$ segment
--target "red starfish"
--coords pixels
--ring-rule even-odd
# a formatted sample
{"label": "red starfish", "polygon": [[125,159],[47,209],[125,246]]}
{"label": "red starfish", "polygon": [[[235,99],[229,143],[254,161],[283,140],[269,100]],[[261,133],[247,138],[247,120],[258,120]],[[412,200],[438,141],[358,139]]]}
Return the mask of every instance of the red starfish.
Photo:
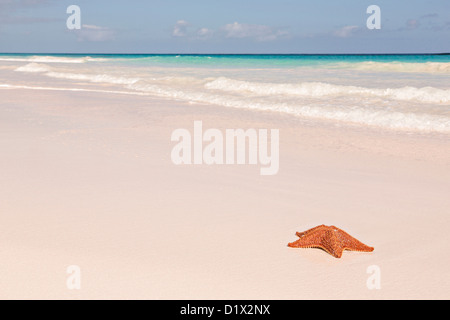
{"label": "red starfish", "polygon": [[314,247],[323,249],[332,255],[337,258],[341,258],[342,254],[344,250],[371,252],[375,249],[366,245],[351,236],[344,231],[334,226],[329,226],[321,225],[303,232],[297,232],[296,234],[300,239],[287,245],[290,247],[297,248],[310,248]]}

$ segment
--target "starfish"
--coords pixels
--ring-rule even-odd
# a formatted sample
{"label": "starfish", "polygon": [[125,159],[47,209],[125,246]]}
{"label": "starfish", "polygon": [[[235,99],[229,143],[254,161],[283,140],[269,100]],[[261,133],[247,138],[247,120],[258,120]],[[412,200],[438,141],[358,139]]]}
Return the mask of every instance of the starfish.
{"label": "starfish", "polygon": [[297,232],[296,234],[300,239],[287,245],[290,247],[297,248],[320,248],[337,258],[341,258],[343,251],[346,250],[367,252],[371,252],[375,249],[362,243],[344,231],[334,226],[329,226],[321,225],[303,232]]}

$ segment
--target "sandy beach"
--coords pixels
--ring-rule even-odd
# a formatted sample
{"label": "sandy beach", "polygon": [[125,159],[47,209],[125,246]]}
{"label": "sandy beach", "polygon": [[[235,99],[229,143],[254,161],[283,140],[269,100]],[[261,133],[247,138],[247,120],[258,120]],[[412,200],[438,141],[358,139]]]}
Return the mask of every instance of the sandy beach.
{"label": "sandy beach", "polygon": [[[323,122],[319,124],[274,112],[253,111],[119,94],[17,89],[0,89],[0,261],[0,299],[448,299],[450,290],[449,252],[450,200],[450,141],[446,133],[412,133]],[[195,120],[201,120],[205,128],[280,129],[280,165],[278,175],[260,176],[258,165],[173,165],[170,156],[174,143],[170,140],[172,131],[180,127],[192,130]],[[296,240],[295,233],[321,224],[335,225],[375,249],[373,253],[345,252],[341,259],[334,258],[321,249],[288,249],[287,243]],[[81,269],[81,289],[71,291],[67,286],[67,268],[74,265]],[[369,266],[379,266],[382,287],[371,290],[367,287]]]}

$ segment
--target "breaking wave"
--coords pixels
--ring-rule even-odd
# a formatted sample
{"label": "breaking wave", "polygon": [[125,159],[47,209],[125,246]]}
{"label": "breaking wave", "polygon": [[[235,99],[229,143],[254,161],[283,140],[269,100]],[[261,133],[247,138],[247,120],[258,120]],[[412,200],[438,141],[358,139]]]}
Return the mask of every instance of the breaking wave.
{"label": "breaking wave", "polygon": [[398,62],[385,62],[367,61],[363,62],[348,64],[345,65],[351,67],[352,64],[354,69],[370,71],[397,72],[405,72],[409,73],[413,72],[422,73],[450,73],[450,63],[442,62],[426,62],[420,63]]}
{"label": "breaking wave", "polygon": [[276,95],[291,95],[318,98],[339,95],[356,95],[381,97],[399,100],[414,100],[431,103],[445,103],[450,101],[450,90],[446,90],[429,87],[419,88],[412,87],[394,88],[388,88],[384,89],[337,85],[318,82],[307,82],[296,84],[261,83],[244,81],[225,78],[219,78],[205,84],[205,88],[216,90],[231,92],[248,92],[253,94],[265,96]]}
{"label": "breaking wave", "polygon": [[40,56],[20,57],[9,56],[11,57],[4,56],[0,56],[0,61],[11,62],[23,62],[46,63],[59,63],[74,64],[78,64],[85,63],[91,61],[103,61],[107,59],[100,58],[93,58],[88,56],[84,57],[70,57],[48,56]]}
{"label": "breaking wave", "polygon": [[[386,128],[450,133],[450,90],[431,87],[372,88],[360,86],[339,85],[322,82],[278,83],[246,81],[223,77],[208,78],[181,74],[174,76],[150,76],[150,73],[114,72],[100,69],[102,73],[94,73],[90,68],[84,68],[78,72],[71,72],[72,69],[61,69],[41,63],[32,62],[15,69],[19,72],[40,73],[51,78],[119,85],[123,88],[118,90],[91,90],[71,88],[50,88],[40,87],[35,90],[55,90],[84,91],[155,96],[168,99],[218,105],[226,107],[279,112],[304,117],[348,122],[363,125],[376,126]],[[31,86],[22,89],[33,89]]]}
{"label": "breaking wave", "polygon": [[87,81],[95,83],[99,83],[122,84],[132,84],[138,81],[138,78],[118,77],[105,74],[83,74],[67,72],[58,72],[54,71],[51,67],[44,64],[31,63],[14,70],[20,72],[38,73],[40,72],[45,73],[45,75],[49,77],[61,79],[76,80]]}

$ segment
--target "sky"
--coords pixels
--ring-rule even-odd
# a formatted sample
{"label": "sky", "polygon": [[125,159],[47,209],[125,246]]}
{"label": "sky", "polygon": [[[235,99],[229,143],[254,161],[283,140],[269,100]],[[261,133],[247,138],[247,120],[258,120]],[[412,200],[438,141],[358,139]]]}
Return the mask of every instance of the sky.
{"label": "sky", "polygon": [[[106,0],[0,0],[0,53],[217,53],[325,53],[435,53],[450,52],[450,0],[280,0],[130,0],[124,1]],[[368,29],[366,22],[371,15],[366,12],[369,5],[378,5],[381,13],[381,29]],[[71,15],[66,12],[69,5],[77,5],[80,9],[80,30],[70,30],[67,26],[67,21]]]}

